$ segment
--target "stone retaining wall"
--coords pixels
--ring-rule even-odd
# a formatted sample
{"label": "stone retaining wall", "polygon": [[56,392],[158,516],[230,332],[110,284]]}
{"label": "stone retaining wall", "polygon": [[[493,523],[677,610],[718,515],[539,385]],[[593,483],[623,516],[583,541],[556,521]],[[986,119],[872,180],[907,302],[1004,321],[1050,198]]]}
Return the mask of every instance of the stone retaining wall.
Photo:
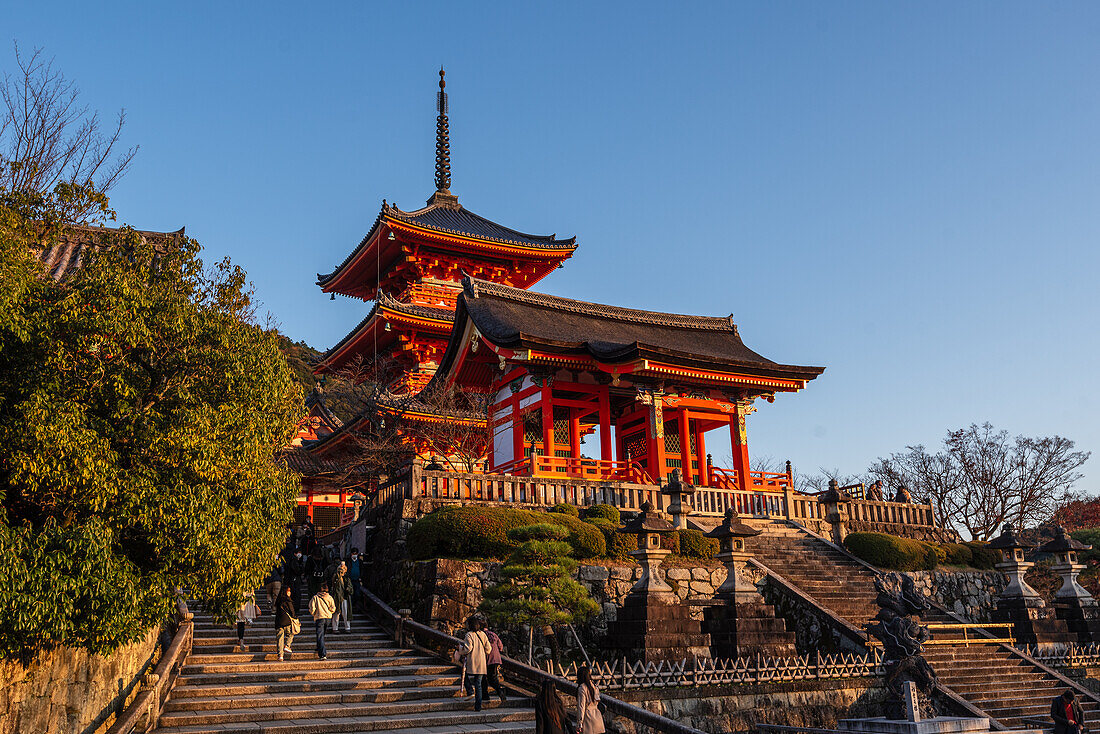
{"label": "stone retaining wall", "polygon": [[1006,580],[1001,573],[994,571],[967,571],[934,570],[906,572],[914,581],[917,590],[969,621],[980,622],[991,621],[997,595],[1006,587]]}
{"label": "stone retaining wall", "polygon": [[152,628],[143,640],[124,646],[109,656],[96,655],[82,649],[60,648],[40,653],[26,669],[18,661],[0,662],[0,734],[93,734],[106,730],[117,714],[138,692],[137,680],[152,663],[158,642],[158,630]]}

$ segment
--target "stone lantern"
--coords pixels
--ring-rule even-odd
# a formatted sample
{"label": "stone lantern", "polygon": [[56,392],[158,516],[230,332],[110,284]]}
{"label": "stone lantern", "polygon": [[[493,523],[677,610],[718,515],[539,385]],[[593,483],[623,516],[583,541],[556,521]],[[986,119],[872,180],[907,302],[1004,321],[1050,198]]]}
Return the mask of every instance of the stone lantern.
{"label": "stone lantern", "polygon": [[994,565],[996,569],[1004,573],[1008,580],[1008,584],[998,597],[1002,599],[1016,599],[1035,600],[1027,606],[1045,607],[1038,593],[1024,581],[1023,574],[1035,564],[1024,560],[1025,550],[1034,547],[1017,538],[1012,526],[1006,523],[1002,529],[1002,534],[989,543],[988,548],[1000,551],[1002,562]]}
{"label": "stone lantern", "polygon": [[638,549],[629,553],[637,559],[642,568],[641,578],[631,589],[629,594],[646,596],[657,595],[673,595],[673,590],[661,577],[659,569],[661,562],[672,552],[661,548],[661,536],[675,531],[673,525],[661,517],[648,500],[642,505],[640,514],[619,528],[619,532],[635,534],[638,538]]}
{"label": "stone lantern", "polygon": [[672,526],[677,529],[686,528],[686,518],[692,511],[691,497],[696,491],[694,486],[683,481],[680,469],[676,468],[670,474],[668,484],[662,487],[660,493],[669,497],[668,513],[672,516]]}
{"label": "stone lantern", "polygon": [[847,532],[847,505],[851,498],[839,488],[837,480],[833,479],[829,481],[828,489],[818,497],[818,502],[824,506],[823,518],[831,525],[831,540],[838,545],[842,544]]}
{"label": "stone lantern", "polygon": [[1086,566],[1079,562],[1078,553],[1092,547],[1067,536],[1064,528],[1056,527],[1054,539],[1040,546],[1039,551],[1052,554],[1057,562],[1050,567],[1062,577],[1063,583],[1055,594],[1054,607],[1056,617],[1064,621],[1069,629],[1077,636],[1077,641],[1082,644],[1088,644],[1100,641],[1100,607],[1091,594],[1077,583],[1077,576]]}
{"label": "stone lantern", "polygon": [[735,510],[731,509],[725,513],[724,522],[705,535],[710,538],[717,539],[721,551],[714,557],[725,565],[727,572],[727,579],[716,591],[715,598],[730,601],[734,603],[757,603],[761,601],[754,585],[744,579],[743,572],[747,562],[753,555],[746,549],[745,540],[758,535],[762,532],[742,522]]}
{"label": "stone lantern", "polygon": [[354,520],[358,520],[360,517],[362,509],[368,498],[360,492],[356,491],[350,498],[354,508]]}
{"label": "stone lantern", "polygon": [[1050,567],[1063,578],[1063,584],[1054,595],[1056,599],[1072,599],[1096,603],[1088,591],[1077,583],[1077,577],[1086,567],[1078,561],[1078,551],[1090,550],[1090,546],[1067,536],[1065,528],[1058,526],[1055,531],[1055,538],[1039,547],[1040,552],[1049,553],[1055,556],[1057,562]]}

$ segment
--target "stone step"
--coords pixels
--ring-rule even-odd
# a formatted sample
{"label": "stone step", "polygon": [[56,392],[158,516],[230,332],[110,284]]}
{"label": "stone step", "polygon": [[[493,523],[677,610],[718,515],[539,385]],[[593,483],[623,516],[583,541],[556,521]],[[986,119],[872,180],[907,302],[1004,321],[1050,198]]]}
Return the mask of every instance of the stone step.
{"label": "stone step", "polygon": [[[324,719],[307,716],[302,719],[263,724],[253,723],[167,727],[161,726],[156,730],[157,734],[262,734],[326,734],[338,732],[342,734],[363,734],[370,732],[413,729],[422,730],[432,726],[432,734],[509,734],[534,731],[534,711],[512,708],[498,708],[480,711],[427,712],[403,714],[366,719],[362,717],[336,717]],[[510,723],[507,727],[495,726],[502,723]]]}
{"label": "stone step", "polygon": [[280,707],[314,706],[340,704],[389,703],[427,699],[447,699],[464,697],[455,678],[453,685],[443,686],[392,687],[350,692],[343,690],[313,692],[281,693],[274,697],[271,692],[231,696],[212,696],[197,698],[174,698],[165,705],[164,711],[208,711],[270,707],[276,701]]}
{"label": "stone step", "polygon": [[[280,701],[269,701],[267,706],[247,708],[230,708],[218,710],[177,711],[165,713],[161,718],[161,725],[167,727],[264,722],[279,722],[287,720],[347,718],[354,717],[388,717],[413,713],[434,713],[473,710],[474,700],[453,696],[443,699],[404,701],[393,703],[365,703],[342,705],[285,705]],[[493,708],[497,705],[495,701],[485,702],[485,708]]]}
{"label": "stone step", "polygon": [[341,692],[390,689],[409,690],[418,687],[435,687],[440,688],[457,687],[461,679],[461,673],[455,670],[451,674],[325,679],[259,682],[243,682],[227,684],[199,684],[183,682],[174,687],[171,695],[173,700],[180,699],[226,698],[266,694],[282,696],[306,693]]}
{"label": "stone step", "polygon": [[362,678],[378,676],[417,675],[436,675],[449,673],[455,670],[455,665],[438,663],[434,664],[399,666],[383,668],[368,666],[358,667],[285,670],[266,666],[259,672],[213,674],[209,673],[181,675],[178,680],[184,685],[259,683],[304,680],[321,680],[341,678]]}
{"label": "stone step", "polygon": [[[360,650],[367,650],[385,648],[393,645],[392,640],[358,640],[341,637],[327,636],[326,641],[326,647],[330,650],[341,650],[350,652]],[[205,655],[234,654],[237,643],[237,638],[233,637],[217,644],[201,644],[195,643],[192,648],[194,655]],[[276,645],[273,639],[261,638],[253,638],[246,635],[245,644],[246,652],[256,653],[261,652],[277,653]],[[301,635],[297,635],[294,640],[298,641]]]}
{"label": "stone step", "polygon": [[357,657],[337,657],[326,660],[319,660],[314,652],[303,652],[293,653],[289,660],[279,661],[274,654],[257,662],[228,662],[200,664],[185,663],[182,671],[184,675],[231,673],[245,674],[254,672],[281,671],[330,670],[365,666],[382,667],[418,665],[426,665],[439,661],[435,658],[417,654],[406,654],[364,659]]}
{"label": "stone step", "polygon": [[[241,663],[277,660],[276,645],[265,645],[266,651],[231,652],[223,654],[190,654],[186,661],[185,669],[191,666],[236,665]],[[330,658],[363,660],[408,658],[415,655],[406,649],[389,647],[367,648],[352,648],[328,644],[326,639],[326,650]]]}

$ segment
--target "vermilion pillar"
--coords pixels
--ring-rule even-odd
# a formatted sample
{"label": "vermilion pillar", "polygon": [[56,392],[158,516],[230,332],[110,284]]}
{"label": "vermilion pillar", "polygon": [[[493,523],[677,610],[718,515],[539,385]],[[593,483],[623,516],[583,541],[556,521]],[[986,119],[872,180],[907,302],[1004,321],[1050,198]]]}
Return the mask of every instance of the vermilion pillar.
{"label": "vermilion pillar", "polygon": [[734,468],[737,473],[737,485],[740,490],[746,490],[750,488],[751,484],[749,473],[749,460],[745,428],[745,415],[741,406],[737,405],[735,409],[735,413],[730,416],[731,445]]}
{"label": "vermilion pillar", "polygon": [[601,459],[604,461],[613,461],[613,445],[611,433],[611,424],[609,390],[605,385],[600,390],[598,394],[599,398],[599,416],[601,451]]}
{"label": "vermilion pillar", "polygon": [[691,450],[689,426],[688,412],[686,408],[681,408],[678,412],[678,430],[680,441],[681,473],[687,483],[694,483],[691,465],[692,457]]}
{"label": "vermilion pillar", "polygon": [[707,476],[706,453],[704,439],[704,433],[701,427],[702,421],[696,418],[696,454],[695,458],[699,467],[698,472],[698,480],[697,484],[701,486],[709,486],[709,479]]}

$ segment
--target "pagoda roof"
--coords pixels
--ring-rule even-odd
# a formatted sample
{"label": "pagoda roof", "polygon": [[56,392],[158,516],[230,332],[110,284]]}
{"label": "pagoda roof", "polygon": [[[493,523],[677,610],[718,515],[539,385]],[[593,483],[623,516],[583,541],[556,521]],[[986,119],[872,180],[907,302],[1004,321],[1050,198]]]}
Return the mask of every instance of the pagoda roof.
{"label": "pagoda roof", "polygon": [[407,316],[413,319],[424,319],[452,324],[455,313],[449,308],[403,303],[383,293],[364,319],[342,339],[335,345],[321,355],[316,364],[315,373],[324,371],[328,363],[367,334],[372,327],[372,323],[379,315],[380,309],[383,314],[387,312]]}
{"label": "pagoda roof", "polygon": [[355,260],[360,253],[369,247],[379,229],[387,220],[430,232],[462,238],[485,244],[532,251],[557,257],[569,257],[576,248],[576,238],[560,239],[553,234],[544,236],[524,233],[498,224],[467,209],[452,199],[433,198],[427,206],[413,211],[404,211],[384,201],[380,212],[368,233],[342,263],[328,274],[317,274],[317,284],[324,288]]}
{"label": "pagoda roof", "polygon": [[[39,260],[45,267],[49,277],[56,282],[69,280],[80,270],[87,258],[88,253],[117,244],[119,237],[124,235],[124,231],[119,228],[88,226],[83,225],[66,225],[59,233],[56,238],[42,243],[41,247],[36,253]],[[134,230],[144,243],[152,244],[156,253],[165,254],[169,248],[179,243],[185,235],[185,227],[173,232],[159,232]]]}
{"label": "pagoda roof", "polygon": [[447,352],[442,359],[438,374],[447,374],[460,350],[467,320],[471,322],[482,337],[497,348],[586,358],[602,364],[621,364],[649,360],[664,364],[799,380],[810,380],[821,374],[825,368],[785,365],[768,359],[748,348],[742,341],[732,316],[714,317],[673,314],[604,305],[522,290],[478,279],[465,278],[455,317],[455,327]]}
{"label": "pagoda roof", "polygon": [[326,403],[323,389],[319,385],[314,387],[304,401],[304,405],[309,413],[316,409],[318,416],[322,418],[331,430],[336,431],[343,425],[343,421],[332,412],[328,407]]}

